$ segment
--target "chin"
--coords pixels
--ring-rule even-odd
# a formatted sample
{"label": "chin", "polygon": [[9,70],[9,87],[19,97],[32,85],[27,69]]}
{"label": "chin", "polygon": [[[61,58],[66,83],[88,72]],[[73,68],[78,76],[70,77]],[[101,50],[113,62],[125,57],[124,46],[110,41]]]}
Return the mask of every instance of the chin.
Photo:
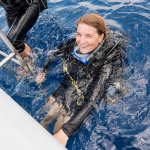
{"label": "chin", "polygon": [[85,54],[88,52],[82,51],[80,51],[80,53]]}
{"label": "chin", "polygon": [[80,50],[80,53],[85,54],[92,52],[90,51],[92,50],[87,50],[83,49],[85,50]]}

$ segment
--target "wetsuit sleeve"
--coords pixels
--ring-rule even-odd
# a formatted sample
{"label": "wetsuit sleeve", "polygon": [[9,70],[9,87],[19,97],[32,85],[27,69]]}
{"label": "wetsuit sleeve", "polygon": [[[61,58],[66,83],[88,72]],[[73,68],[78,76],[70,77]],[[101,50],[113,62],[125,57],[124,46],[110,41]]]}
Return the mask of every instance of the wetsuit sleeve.
{"label": "wetsuit sleeve", "polygon": [[[97,73],[97,74],[93,80],[92,84],[90,85],[88,89],[89,89],[87,93],[89,94],[86,96],[88,99],[88,103],[87,103],[83,106],[80,109],[69,121],[62,126],[62,129],[67,136],[69,137],[73,135],[79,128],[82,123],[94,107],[94,106],[98,99],[99,98],[101,97],[104,91],[105,84],[106,82],[109,78],[111,73],[112,67],[111,65],[107,64],[108,65],[104,65]],[[94,90],[91,90],[92,89]]]}
{"label": "wetsuit sleeve", "polygon": [[46,64],[43,69],[43,72],[47,72],[48,69],[53,61],[53,60],[55,57],[62,58],[66,59],[68,56],[69,53],[71,53],[69,52],[73,50],[75,43],[75,39],[73,38],[74,39],[69,39],[68,41],[64,43],[59,45],[57,49],[52,52],[51,53],[49,57],[49,60]]}
{"label": "wetsuit sleeve", "polygon": [[[25,36],[26,36],[27,32],[31,29],[36,22],[38,18],[40,11],[39,0],[33,0],[32,4],[30,4],[26,11],[23,15],[19,16],[16,16],[16,18],[11,27],[9,31],[7,36],[8,38],[12,43],[18,52],[22,52],[24,50],[25,46],[23,41]],[[7,15],[8,18],[7,19],[9,20],[9,15]]]}
{"label": "wetsuit sleeve", "polygon": [[69,121],[62,126],[62,129],[65,134],[69,137],[70,137],[78,130],[82,123],[94,107],[90,104],[91,103],[87,104],[81,107],[81,110],[74,115]]}

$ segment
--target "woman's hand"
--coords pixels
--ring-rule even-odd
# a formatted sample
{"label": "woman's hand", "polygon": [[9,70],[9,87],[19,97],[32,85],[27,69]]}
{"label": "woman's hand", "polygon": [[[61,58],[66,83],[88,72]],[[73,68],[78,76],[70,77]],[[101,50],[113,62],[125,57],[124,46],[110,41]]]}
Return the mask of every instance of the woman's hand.
{"label": "woman's hand", "polygon": [[36,77],[35,81],[39,84],[42,84],[40,83],[44,82],[46,73],[45,72],[42,72],[38,73],[38,75]]}
{"label": "woman's hand", "polygon": [[53,135],[59,142],[65,146],[67,144],[68,138],[66,134],[64,133],[62,129],[60,131]]}

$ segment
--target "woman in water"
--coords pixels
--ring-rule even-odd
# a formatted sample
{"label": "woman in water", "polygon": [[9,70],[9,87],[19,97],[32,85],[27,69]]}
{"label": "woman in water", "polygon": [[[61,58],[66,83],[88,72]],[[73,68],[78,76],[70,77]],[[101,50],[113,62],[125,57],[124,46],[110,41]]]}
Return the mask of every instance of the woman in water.
{"label": "woman in water", "polygon": [[120,86],[119,80],[122,75],[122,66],[124,61],[125,47],[126,38],[124,38],[121,34],[113,32],[107,29],[104,19],[99,15],[94,13],[90,13],[85,15],[78,19],[77,24],[76,38],[72,39],[58,47],[58,50],[51,56],[49,61],[44,68],[42,73],[37,76],[37,82],[41,83],[50,66],[52,62],[54,57],[58,57],[62,59],[62,70],[65,76],[59,87],[57,89],[49,98],[45,106],[50,108],[49,112],[45,116],[41,123],[45,128],[56,118],[57,118],[54,129],[54,137],[58,139],[61,143],[65,145],[69,137],[73,135],[79,128],[84,120],[95,107],[97,101],[106,98],[105,94],[108,88],[113,85],[116,90],[119,90]]}

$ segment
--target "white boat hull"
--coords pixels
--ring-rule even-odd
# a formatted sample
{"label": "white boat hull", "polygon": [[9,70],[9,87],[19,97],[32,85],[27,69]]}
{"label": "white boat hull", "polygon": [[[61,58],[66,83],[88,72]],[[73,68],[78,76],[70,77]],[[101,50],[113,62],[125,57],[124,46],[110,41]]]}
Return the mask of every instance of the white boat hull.
{"label": "white boat hull", "polygon": [[1,89],[0,90],[0,149],[3,150],[65,150],[64,146],[63,146],[57,142],[51,134],[46,130],[34,119],[22,108],[8,95]]}

